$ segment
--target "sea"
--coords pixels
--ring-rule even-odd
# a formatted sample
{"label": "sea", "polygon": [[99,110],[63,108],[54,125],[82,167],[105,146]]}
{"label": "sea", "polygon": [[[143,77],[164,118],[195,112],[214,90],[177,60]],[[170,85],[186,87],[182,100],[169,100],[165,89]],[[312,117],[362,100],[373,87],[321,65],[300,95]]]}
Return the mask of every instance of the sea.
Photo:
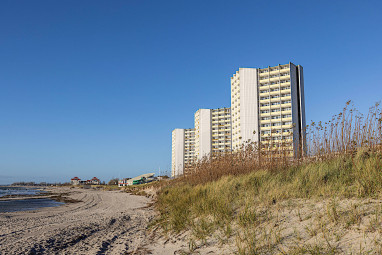
{"label": "sea", "polygon": [[[39,199],[30,199],[0,200],[0,213],[5,212],[27,211],[34,210],[45,207],[53,207],[61,205],[65,203],[55,201],[55,200],[44,198]],[[28,195],[35,195],[45,192],[34,188],[20,187],[0,186],[0,198],[5,196],[12,195],[20,196],[20,197]]]}

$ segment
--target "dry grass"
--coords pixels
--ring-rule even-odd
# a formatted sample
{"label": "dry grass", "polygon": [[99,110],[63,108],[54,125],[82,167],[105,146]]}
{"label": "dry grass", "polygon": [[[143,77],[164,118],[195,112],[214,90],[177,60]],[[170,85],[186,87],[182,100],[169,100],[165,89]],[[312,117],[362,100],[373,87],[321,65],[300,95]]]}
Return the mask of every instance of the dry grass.
{"label": "dry grass", "polygon": [[[340,244],[345,232],[360,225],[365,215],[375,215],[369,217],[368,231],[381,231],[380,224],[381,220],[380,205],[371,210],[362,209],[359,201],[342,208],[338,199],[367,198],[379,198],[382,191],[382,113],[378,104],[371,108],[368,114],[365,118],[348,102],[342,112],[326,123],[313,123],[308,127],[307,134],[308,154],[294,160],[288,156],[283,144],[272,144],[260,145],[250,142],[241,152],[228,154],[198,162],[190,174],[167,183],[158,193],[156,206],[160,213],[156,223],[166,232],[174,232],[191,231],[194,240],[206,244],[213,234],[222,243],[235,240],[236,248],[235,252],[239,254],[300,254],[304,253],[317,254],[333,254],[341,252]],[[304,228],[294,231],[292,244],[290,238],[285,237],[285,225],[279,219],[278,210],[283,210],[288,207],[287,202],[297,199],[314,199],[320,201],[328,201],[318,214],[304,214],[297,210],[295,214],[299,222],[309,222]],[[375,239],[375,246],[380,245],[380,241]],[[275,210],[280,204],[284,207]]]}

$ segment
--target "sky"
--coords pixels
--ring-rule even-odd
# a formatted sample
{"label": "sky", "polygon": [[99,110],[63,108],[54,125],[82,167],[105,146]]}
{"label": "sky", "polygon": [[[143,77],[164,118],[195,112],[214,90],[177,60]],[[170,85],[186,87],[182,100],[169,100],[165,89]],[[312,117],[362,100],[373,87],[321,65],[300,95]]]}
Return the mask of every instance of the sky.
{"label": "sky", "polygon": [[146,172],[171,173],[171,131],[176,128],[193,128],[195,110],[202,108],[230,107],[230,77],[241,67],[263,68],[291,62],[304,67],[306,115],[307,122],[328,120],[343,108],[347,100],[352,100],[357,108],[364,113],[375,103],[382,99],[382,49],[382,1],[357,1],[211,1],[150,1],[140,0],[128,1],[68,0],[64,1],[38,0],[1,0],[0,5],[0,185],[18,181],[51,182],[68,182],[74,175],[86,180],[95,176],[106,182],[112,178],[132,177]]}

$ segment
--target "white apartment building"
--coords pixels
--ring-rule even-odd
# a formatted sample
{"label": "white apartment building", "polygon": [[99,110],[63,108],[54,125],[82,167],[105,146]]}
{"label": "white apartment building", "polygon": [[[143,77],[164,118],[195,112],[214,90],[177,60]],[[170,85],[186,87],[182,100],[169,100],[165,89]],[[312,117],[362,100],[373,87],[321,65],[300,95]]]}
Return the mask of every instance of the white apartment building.
{"label": "white apartment building", "polygon": [[217,109],[200,109],[196,112],[194,116],[195,124],[195,156],[197,160],[199,160],[206,156],[214,156],[220,153],[230,152],[232,148],[231,139],[231,112],[230,108],[221,108]]}
{"label": "white apartment building", "polygon": [[172,132],[172,168],[171,175],[174,177],[184,174],[184,171],[190,167],[194,161],[195,141],[195,133],[194,129],[174,129]]}
{"label": "white apartment building", "polygon": [[232,122],[232,146],[234,150],[238,149],[244,144],[249,141],[260,142],[265,143],[271,140],[277,142],[290,143],[289,149],[294,156],[298,156],[305,148],[304,140],[306,127],[305,118],[304,85],[302,66],[296,66],[291,63],[288,64],[258,69],[254,68],[240,68],[231,78],[231,100]]}
{"label": "white apartment building", "polygon": [[221,153],[239,150],[243,146],[250,142],[256,142],[262,146],[271,145],[267,148],[281,147],[291,156],[297,157],[306,152],[305,143],[305,131],[306,127],[305,116],[304,87],[303,70],[301,65],[287,64],[264,68],[240,68],[231,78],[231,108],[207,109],[199,109],[194,115],[195,129],[175,129],[172,133],[172,176],[182,175],[195,161],[207,156],[215,156]]}

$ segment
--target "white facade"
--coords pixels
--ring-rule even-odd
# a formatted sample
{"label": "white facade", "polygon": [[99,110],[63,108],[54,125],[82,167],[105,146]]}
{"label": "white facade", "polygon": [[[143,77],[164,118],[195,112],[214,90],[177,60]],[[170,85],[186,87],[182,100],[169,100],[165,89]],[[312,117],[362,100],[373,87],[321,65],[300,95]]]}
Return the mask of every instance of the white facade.
{"label": "white facade", "polygon": [[183,175],[185,170],[191,166],[194,161],[195,143],[195,133],[194,129],[174,129],[172,132],[172,171],[171,175],[174,177],[181,175]]}
{"label": "white facade", "polygon": [[185,143],[184,136],[184,129],[176,129],[172,131],[172,176],[174,177],[179,175],[183,173],[184,163],[184,141]]}
{"label": "white facade", "polygon": [[195,125],[195,155],[197,159],[201,159],[206,156],[208,156],[211,154],[212,144],[212,128],[211,109],[200,109],[195,113],[194,117]]}
{"label": "white facade", "polygon": [[232,122],[232,146],[234,150],[238,150],[243,143],[252,141],[257,142],[259,141],[259,124],[258,107],[257,68],[241,68],[231,77],[231,100]]}

